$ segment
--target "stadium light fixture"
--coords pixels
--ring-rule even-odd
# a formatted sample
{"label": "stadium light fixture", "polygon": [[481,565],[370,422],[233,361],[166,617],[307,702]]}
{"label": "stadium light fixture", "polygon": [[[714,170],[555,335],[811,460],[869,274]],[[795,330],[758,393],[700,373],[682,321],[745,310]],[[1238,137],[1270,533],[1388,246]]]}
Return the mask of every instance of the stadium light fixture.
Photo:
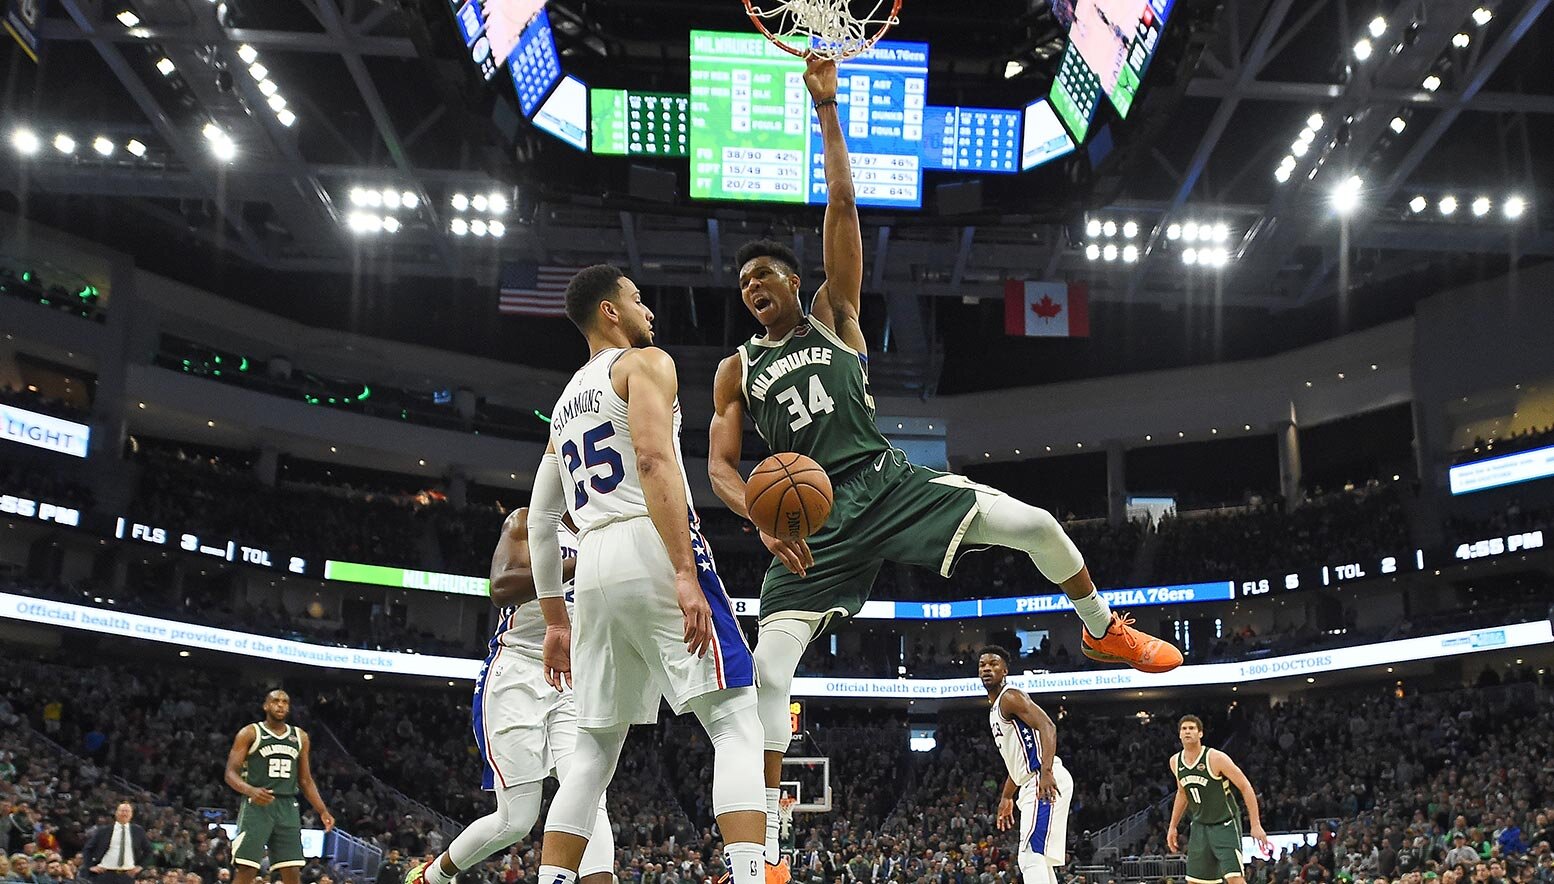
{"label": "stadium light fixture", "polygon": [[1197,222],[1193,221],[1188,221],[1183,226],[1182,234],[1184,240],[1188,242],[1193,242],[1197,240],[1199,235],[1199,226]]}
{"label": "stadium light fixture", "polygon": [[164,77],[172,75],[176,70],[174,63],[168,57],[162,57],[156,63],[156,68]]}
{"label": "stadium light fixture", "polygon": [[1457,207],[1457,200],[1453,195],[1448,195],[1441,198],[1438,203],[1437,207],[1440,213],[1445,216],[1449,216],[1453,214]]}
{"label": "stadium light fixture", "polygon": [[364,201],[365,205],[375,208],[381,207],[382,203],[382,196],[379,191],[370,189],[364,189]]}
{"label": "stadium light fixture", "polygon": [[258,53],[253,46],[245,43],[240,45],[237,50],[237,54],[244,64],[252,64],[256,61]]}
{"label": "stadium light fixture", "polygon": [[348,217],[347,222],[349,229],[353,232],[359,234],[375,233],[382,230],[384,226],[384,219],[377,215],[366,212],[352,212]]}
{"label": "stadium light fixture", "polygon": [[1475,9],[1471,15],[1473,21],[1476,25],[1481,27],[1487,25],[1493,18],[1493,12],[1486,7],[1481,6]]}
{"label": "stadium light fixture", "polygon": [[1277,182],[1281,184],[1287,182],[1291,176],[1293,168],[1293,157],[1286,157],[1291,160],[1291,164],[1281,164],[1275,171],[1274,176]]}
{"label": "stadium light fixture", "polygon": [[1225,242],[1229,237],[1229,230],[1228,225],[1221,223],[1214,224],[1212,238],[1214,242]]}
{"label": "stadium light fixture", "polygon": [[469,201],[467,196],[462,193],[455,193],[450,199],[450,205],[456,211],[462,212],[469,207]]}
{"label": "stadium light fixture", "polygon": [[289,109],[283,109],[277,113],[277,119],[284,126],[288,128],[292,127],[296,121],[296,115]]}
{"label": "stadium light fixture", "polygon": [[476,194],[470,200],[470,205],[475,211],[482,212],[486,211],[488,206],[488,201],[486,195],[482,194]]}
{"label": "stadium light fixture", "polygon": [[1488,214],[1491,208],[1491,200],[1486,196],[1481,195],[1475,198],[1470,207],[1472,214],[1476,217],[1482,217]]}
{"label": "stadium light fixture", "polygon": [[1004,79],[1012,79],[1024,72],[1024,65],[1020,62],[1016,60],[1011,60],[1006,63],[1003,73]]}
{"label": "stadium light fixture", "polygon": [[1136,263],[1139,256],[1139,251],[1137,246],[1131,243],[1123,247],[1121,254],[1122,260],[1126,263]]}
{"label": "stadium light fixture", "polygon": [[1374,38],[1379,38],[1386,32],[1388,24],[1385,18],[1381,16],[1377,16],[1369,22],[1368,29],[1370,35]]}
{"label": "stadium light fixture", "polygon": [[1519,218],[1524,214],[1526,207],[1526,203],[1524,198],[1518,195],[1513,195],[1506,200],[1503,206],[1503,212],[1506,218],[1514,220]]}
{"label": "stadium light fixture", "polygon": [[1139,226],[1136,221],[1130,220],[1126,220],[1122,226],[1122,233],[1125,238],[1130,239],[1137,237],[1139,230]]}
{"label": "stadium light fixture", "polygon": [[349,194],[349,199],[352,205],[359,206],[364,206],[367,204],[366,191],[363,187],[353,187]]}
{"label": "stadium light fixture", "polygon": [[1177,223],[1173,223],[1167,226],[1166,235],[1168,240],[1174,241],[1179,239],[1182,234],[1181,225]]}
{"label": "stadium light fixture", "polygon": [[1116,222],[1109,219],[1102,224],[1103,235],[1109,238],[1116,236],[1118,228]]}
{"label": "stadium light fixture", "polygon": [[1395,116],[1390,121],[1389,126],[1394,133],[1399,134],[1405,131],[1408,122],[1401,116]]}
{"label": "stadium light fixture", "polygon": [[1196,249],[1190,247],[1183,250],[1181,257],[1184,264],[1191,265],[1196,263],[1198,257]]}
{"label": "stadium light fixture", "polygon": [[41,141],[34,131],[24,127],[13,129],[10,140],[13,147],[18,153],[27,156],[35,155],[41,147]]}
{"label": "stadium light fixture", "polygon": [[1109,262],[1113,262],[1118,258],[1119,252],[1118,248],[1115,244],[1109,243],[1102,249],[1102,256],[1104,261]]}
{"label": "stadium light fixture", "polygon": [[1428,204],[1426,198],[1421,195],[1417,195],[1412,198],[1408,204],[1411,211],[1416,214],[1421,213],[1426,209]]}
{"label": "stadium light fixture", "polygon": [[1320,131],[1323,127],[1325,121],[1321,113],[1313,113],[1308,118],[1306,122],[1308,127],[1314,131]]}
{"label": "stadium light fixture", "polygon": [[267,67],[261,63],[256,62],[248,68],[250,74],[255,81],[261,81],[267,79],[269,72]]}
{"label": "stadium light fixture", "polygon": [[286,109],[287,103],[283,96],[276,94],[268,97],[267,102],[272,110],[276,112]]}
{"label": "stadium light fixture", "polygon": [[1340,215],[1346,215],[1350,213],[1358,206],[1364,181],[1357,175],[1352,175],[1335,185],[1332,197],[1333,206]]}
{"label": "stadium light fixture", "polygon": [[401,195],[401,203],[405,209],[413,210],[417,208],[419,204],[419,199],[416,193],[407,189]]}
{"label": "stadium light fixture", "polygon": [[1309,148],[1309,142],[1298,140],[1291,144],[1291,152],[1293,156],[1299,158],[1305,156]]}
{"label": "stadium light fixture", "polygon": [[508,200],[502,193],[492,193],[487,197],[488,209],[491,214],[504,214],[508,209]]}
{"label": "stadium light fixture", "polygon": [[1460,49],[1466,49],[1471,43],[1471,36],[1465,32],[1459,32],[1453,36],[1451,43],[1454,47]]}
{"label": "stadium light fixture", "polygon": [[1096,238],[1100,236],[1102,231],[1102,224],[1099,219],[1093,218],[1087,222],[1086,229],[1086,235],[1092,238]]}
{"label": "stadium light fixture", "polygon": [[382,201],[384,206],[391,209],[396,209],[400,207],[402,203],[402,197],[398,190],[390,188],[385,188],[381,194]]}
{"label": "stadium light fixture", "polygon": [[217,158],[223,161],[229,161],[235,157],[236,149],[231,137],[212,122],[205,125],[202,130],[203,135],[208,140],[212,154]]}
{"label": "stadium light fixture", "polygon": [[267,98],[274,95],[278,92],[278,88],[272,80],[267,79],[259,81],[258,86],[259,91]]}
{"label": "stadium light fixture", "polygon": [[1353,53],[1356,60],[1363,62],[1367,61],[1372,55],[1373,51],[1373,45],[1370,39],[1366,38],[1362,38],[1353,45]]}
{"label": "stadium light fixture", "polygon": [[138,26],[141,20],[133,11],[125,9],[116,14],[115,18],[126,28],[132,28]]}
{"label": "stadium light fixture", "polygon": [[470,231],[476,236],[485,236],[487,232],[487,226],[485,221],[481,219],[475,219],[470,222]]}
{"label": "stadium light fixture", "polygon": [[1438,75],[1430,74],[1423,79],[1421,86],[1427,91],[1432,93],[1438,90],[1442,84],[1442,80]]}
{"label": "stadium light fixture", "polygon": [[487,228],[489,233],[492,237],[499,238],[505,235],[505,225],[502,221],[493,220],[488,223]]}
{"label": "stadium light fixture", "polygon": [[390,216],[384,216],[381,221],[383,230],[389,233],[395,233],[399,231],[401,227],[401,223],[396,217]]}
{"label": "stadium light fixture", "polygon": [[1302,129],[1297,138],[1298,143],[1309,145],[1315,138],[1316,132],[1313,128],[1308,126]]}
{"label": "stadium light fixture", "polygon": [[1086,258],[1091,261],[1099,260],[1101,250],[1099,245],[1095,243],[1091,243],[1086,246],[1085,251]]}
{"label": "stadium light fixture", "polygon": [[468,225],[465,219],[461,218],[453,218],[450,222],[450,232],[457,236],[465,236],[468,232]]}
{"label": "stadium light fixture", "polygon": [[147,152],[147,148],[143,143],[136,139],[130,139],[125,146],[126,151],[137,158],[143,158]]}
{"label": "stadium light fixture", "polygon": [[70,136],[64,133],[58,133],[54,138],[52,143],[55,149],[59,152],[66,155],[73,154],[76,148],[76,143]]}
{"label": "stadium light fixture", "polygon": [[92,145],[94,150],[101,156],[107,157],[112,155],[115,149],[115,145],[113,141],[104,136],[97,136],[94,140]]}

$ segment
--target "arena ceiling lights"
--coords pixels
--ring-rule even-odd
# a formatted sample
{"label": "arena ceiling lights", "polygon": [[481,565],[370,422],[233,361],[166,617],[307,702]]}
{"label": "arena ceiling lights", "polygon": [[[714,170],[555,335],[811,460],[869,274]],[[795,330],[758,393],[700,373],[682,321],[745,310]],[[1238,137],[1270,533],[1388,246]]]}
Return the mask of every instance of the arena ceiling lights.
{"label": "arena ceiling lights", "polygon": [[395,187],[372,187],[356,186],[349,191],[349,202],[354,208],[346,217],[346,225],[354,233],[361,235],[384,233],[393,234],[399,232],[407,223],[400,218],[400,212],[408,213],[412,220],[420,205],[420,197],[412,190],[401,190]]}
{"label": "arena ceiling lights", "polygon": [[[118,144],[107,136],[99,134],[87,141],[67,132],[56,132],[47,142],[31,127],[20,125],[11,130],[8,140],[13,151],[21,157],[33,157],[39,155],[46,142],[60,156],[76,157],[82,144],[88,144],[95,155],[104,159],[110,159],[117,153]],[[138,159],[144,159],[148,151],[147,145],[133,137],[123,143],[124,151]],[[82,152],[84,159],[91,159]]]}
{"label": "arena ceiling lights", "polygon": [[259,55],[253,46],[245,43],[240,45],[237,50],[238,57],[247,67],[248,73],[255,81],[259,90],[263,95],[270,109],[282,125],[290,129],[295,123],[297,118],[289,108],[287,100],[280,92],[278,86],[270,77],[268,68],[259,61]]}
{"label": "arena ceiling lights", "polygon": [[468,236],[502,238],[506,231],[505,222],[499,219],[509,210],[510,201],[503,193],[494,192],[470,195],[457,191],[449,198],[449,205],[456,214],[449,222],[449,232],[458,237]]}

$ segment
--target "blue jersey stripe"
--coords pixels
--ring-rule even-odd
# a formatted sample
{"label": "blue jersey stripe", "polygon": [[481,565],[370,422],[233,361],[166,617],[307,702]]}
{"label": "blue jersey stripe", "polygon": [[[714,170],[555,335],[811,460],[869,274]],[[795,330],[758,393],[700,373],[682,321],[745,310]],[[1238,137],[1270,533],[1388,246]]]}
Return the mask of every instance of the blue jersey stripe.
{"label": "blue jersey stripe", "polygon": [[735,618],[730,601],[715,567],[710,546],[701,534],[693,511],[690,516],[690,527],[700,586],[711,610],[714,628],[721,653],[724,673],[724,684],[726,688],[754,686],[755,682],[753,657]]}
{"label": "blue jersey stripe", "polygon": [[1040,754],[1037,736],[1032,728],[1020,719],[1016,718],[1011,720],[1023,746],[1030,771],[1034,773],[1040,772],[1041,768]]}
{"label": "blue jersey stripe", "polygon": [[1036,818],[1031,837],[1028,843],[1032,851],[1039,854],[1044,854],[1046,850],[1046,844],[1050,832],[1053,804],[1042,800],[1038,798],[1036,804]]}

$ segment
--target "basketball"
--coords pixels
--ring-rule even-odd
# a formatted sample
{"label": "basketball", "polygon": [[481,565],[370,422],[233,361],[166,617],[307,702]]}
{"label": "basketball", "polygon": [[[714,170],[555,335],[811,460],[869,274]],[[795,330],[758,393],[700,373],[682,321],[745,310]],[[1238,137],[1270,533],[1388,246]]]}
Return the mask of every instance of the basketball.
{"label": "basketball", "polygon": [[830,513],[833,501],[832,485],[826,472],[813,459],[801,454],[786,452],[772,455],[758,464],[749,477],[746,488],[746,503],[750,519],[764,532],[774,537],[791,540],[801,539],[812,535],[823,527]]}

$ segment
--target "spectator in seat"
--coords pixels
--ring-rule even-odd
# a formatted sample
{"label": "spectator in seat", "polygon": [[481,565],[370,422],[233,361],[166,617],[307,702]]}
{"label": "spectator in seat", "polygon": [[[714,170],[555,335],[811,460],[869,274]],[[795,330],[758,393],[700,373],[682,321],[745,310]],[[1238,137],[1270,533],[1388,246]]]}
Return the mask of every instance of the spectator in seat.
{"label": "spectator in seat", "polygon": [[396,849],[391,849],[386,859],[380,866],[376,880],[378,884],[401,884],[404,878],[406,870],[400,851]]}

